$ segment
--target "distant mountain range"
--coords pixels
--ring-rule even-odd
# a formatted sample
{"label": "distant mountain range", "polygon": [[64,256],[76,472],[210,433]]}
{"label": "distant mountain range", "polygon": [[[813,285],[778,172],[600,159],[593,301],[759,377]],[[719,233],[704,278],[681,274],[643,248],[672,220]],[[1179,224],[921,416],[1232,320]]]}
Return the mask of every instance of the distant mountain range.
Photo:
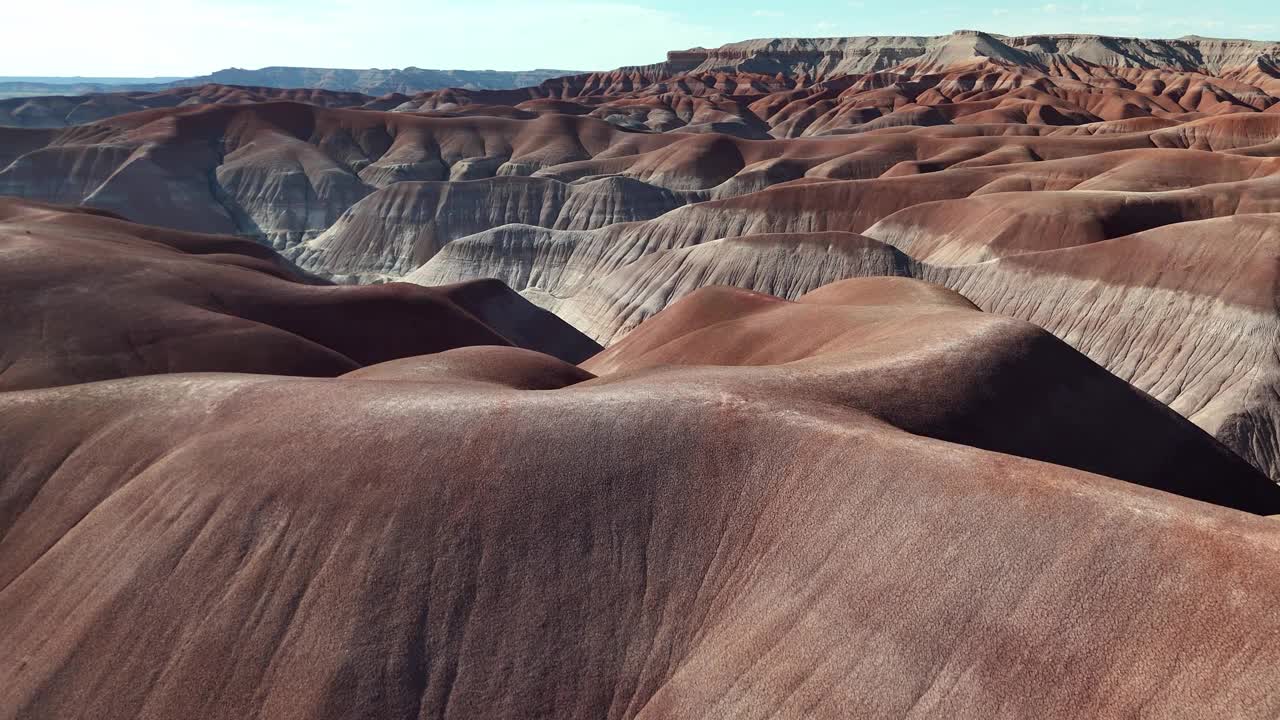
{"label": "distant mountain range", "polygon": [[184,76],[146,77],[102,77],[80,76],[0,76],[0,82],[11,83],[49,84],[62,86],[90,84],[114,86],[132,84],[159,84],[182,80]]}
{"label": "distant mountain range", "polygon": [[116,92],[136,88],[158,88],[167,87],[172,83],[184,79],[176,76],[136,78],[114,77],[90,77],[78,76],[66,77],[44,76],[0,76],[0,98],[45,96],[50,95],[76,95],[100,92]]}
{"label": "distant mountain range", "polygon": [[286,67],[269,67],[256,70],[233,68],[218,71],[206,76],[187,79],[170,86],[212,83],[231,85],[286,88],[307,88],[340,91],[353,91],[375,96],[391,93],[411,94],[446,88],[503,90],[536,85],[546,80],[575,74],[579,71],[552,69],[538,69],[518,71],[472,70],[443,70],[409,67],[402,69],[345,69]]}
{"label": "distant mountain range", "polygon": [[17,77],[0,76],[0,98],[130,91],[155,91],[210,83],[275,88],[309,88],[339,91],[354,91],[375,96],[393,93],[411,94],[446,88],[459,88],[471,90],[501,90],[536,85],[546,80],[577,73],[569,70],[539,69],[516,71],[472,70],[443,70],[409,67],[402,69],[353,69],[286,67],[267,67],[255,70],[228,68],[204,76],[181,78]]}

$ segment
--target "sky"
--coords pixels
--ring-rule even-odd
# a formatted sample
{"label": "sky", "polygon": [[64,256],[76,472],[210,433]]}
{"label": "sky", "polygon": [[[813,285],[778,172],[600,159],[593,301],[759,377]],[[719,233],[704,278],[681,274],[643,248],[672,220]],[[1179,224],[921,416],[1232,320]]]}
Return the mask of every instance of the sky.
{"label": "sky", "polygon": [[1206,36],[1280,40],[1280,11],[1273,0],[1022,0],[832,0],[815,2],[731,0],[514,1],[510,0],[277,0],[42,0],[6,3],[4,40],[0,42],[0,76],[195,76],[228,67],[255,68],[273,65],[350,68],[532,69],[596,70],[662,61],[667,50],[716,45],[758,37],[815,37],[861,35],[939,35],[959,29],[976,29],[1003,34],[1086,33],[1147,37]]}

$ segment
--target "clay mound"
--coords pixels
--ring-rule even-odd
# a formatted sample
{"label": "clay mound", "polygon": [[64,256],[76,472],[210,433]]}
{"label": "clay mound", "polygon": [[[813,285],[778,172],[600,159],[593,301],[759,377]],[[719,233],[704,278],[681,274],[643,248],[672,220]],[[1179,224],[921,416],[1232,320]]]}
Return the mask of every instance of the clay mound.
{"label": "clay mound", "polygon": [[1274,522],[1089,473],[936,439],[928,433],[1032,439],[1018,426],[1039,426],[1040,451],[1111,463],[1136,479],[1275,509],[1277,489],[1192,428],[1031,326],[979,313],[945,290],[899,281],[840,285],[799,303],[709,289],[656,319],[596,365],[638,369],[552,390],[518,391],[519,379],[565,367],[509,349],[468,348],[331,380],[234,375],[169,375],[0,394],[6,452],[0,455],[0,630],[1,704],[18,715],[94,718],[440,716],[530,717],[899,716],[922,712],[944,717],[1240,715],[1275,704],[1280,541]]}
{"label": "clay mound", "polygon": [[594,378],[594,375],[578,367],[539,352],[513,347],[481,347],[477,346],[456,349],[428,355],[405,358],[367,366],[343,375],[347,379],[355,379],[420,383],[436,382],[450,385],[460,382],[472,382],[496,385],[519,390],[547,390],[558,389]]}
{"label": "clay mound", "polygon": [[1236,452],[1274,477],[1280,476],[1280,423],[1274,399],[1280,384],[1280,370],[1274,350],[1280,330],[1275,307],[1276,290],[1280,285],[1280,222],[1271,214],[1238,216],[1178,224],[1077,248],[1021,255],[986,264],[924,274],[959,289],[988,311],[1016,315],[1049,329],[1127,381],[1148,392],[1230,445]]}
{"label": "clay mound", "polygon": [[[347,214],[377,209],[373,216],[393,218],[396,230],[358,222],[359,258],[344,248],[316,248],[314,271],[367,278],[400,277],[424,262],[442,242],[512,222],[568,227],[596,226],[573,220],[579,214],[613,222],[638,219],[691,201],[735,198],[801,179],[879,179],[925,177],[950,169],[972,170],[966,177],[924,180],[911,195],[894,188],[887,199],[845,208],[867,216],[865,221],[834,220],[805,229],[861,232],[881,217],[916,202],[983,191],[1071,189],[1067,176],[1082,182],[1111,169],[1102,157],[1126,150],[1192,146],[1258,155],[1275,139],[1256,112],[1238,129],[1196,124],[1172,127],[1074,136],[1042,135],[1027,124],[918,127],[959,118],[956,108],[1001,100],[955,101],[938,93],[937,107],[898,101],[843,135],[827,120],[822,142],[751,141],[718,133],[636,133],[598,117],[488,111],[478,104],[444,117],[333,109],[282,102],[178,107],[142,112],[52,134],[47,131],[13,132],[10,157],[0,156],[0,193],[59,203],[81,203],[114,211],[136,220],[190,231],[238,233],[285,250],[323,237],[345,246]],[[653,186],[650,195],[679,197],[658,202],[642,197],[603,201],[571,212],[481,212],[473,222],[434,240],[434,215],[418,212],[400,220],[406,201],[393,186],[406,182],[452,182],[530,175],[572,184],[613,176]],[[626,101],[649,112],[665,107],[685,130],[730,122],[764,122],[738,100],[694,98],[666,92],[657,107],[649,97]],[[916,96],[934,90],[950,76],[930,76],[929,82],[910,86]],[[604,116],[627,105],[621,100],[606,102],[591,113]],[[391,236],[426,236],[423,242],[395,242]],[[820,92],[789,104],[825,101]],[[751,233],[779,232],[782,227],[755,226]],[[1015,167],[1071,161],[1075,166]],[[897,128],[873,129],[900,120],[909,124]],[[537,208],[536,198],[518,206]]]}
{"label": "clay mound", "polygon": [[498,177],[470,182],[455,164],[451,182],[398,182],[355,203],[324,233],[291,251],[291,255],[303,268],[332,275],[400,278],[423,264],[453,240],[507,224],[517,223],[569,230],[592,229],[611,224],[652,218],[688,203],[684,195],[625,177],[606,177],[570,184],[548,177]]}
{"label": "clay mound", "polygon": [[[1149,229],[1233,215],[1280,212],[1280,176],[1270,175],[1235,181],[1232,176],[1212,177],[1212,160],[1222,156],[1214,155],[1195,165],[1197,178],[1191,181],[1181,169],[1193,167],[1197,157],[1127,164],[1081,183],[1070,191],[1007,192],[978,194],[965,198],[917,204],[887,216],[865,231],[867,235],[882,240],[920,260],[937,265],[972,264],[1007,256],[1079,246],[1141,232]],[[1260,172],[1257,165],[1240,174],[1243,178]]]}
{"label": "clay mound", "polygon": [[[671,365],[758,366],[764,370],[736,370],[723,378],[767,393],[766,387],[865,410],[908,432],[1080,468],[1217,503],[1255,510],[1280,498],[1280,489],[1208,436],[1164,406],[1115,377],[1050,334],[1030,324],[982,313],[955,292],[906,278],[856,278],[823,287],[793,303],[740,290],[708,287],[686,296],[583,365],[589,371],[603,376]],[[1230,481],[1187,484],[1171,478],[1184,462],[1205,470],[1225,464],[1234,466]],[[911,384],[918,393],[887,392]],[[788,373],[768,369],[786,365]]]}
{"label": "clay mound", "polygon": [[968,299],[956,291],[934,284],[910,279],[877,277],[843,281],[825,284],[800,296],[796,302],[813,305],[860,306],[902,306],[907,308],[924,310],[932,308],[977,311],[978,307]]}
{"label": "clay mound", "polygon": [[1173,147],[1215,151],[1237,151],[1270,144],[1280,139],[1280,118],[1272,114],[1241,114],[1207,118],[1158,131],[1152,134],[1152,142],[1161,147]]}
{"label": "clay mound", "polygon": [[[487,279],[440,286],[434,288],[515,346],[548,354],[570,363],[581,362],[601,350],[599,345],[549,311],[526,300],[499,280]],[[403,288],[408,283],[392,283],[397,288]]]}
{"label": "clay mound", "polygon": [[[760,245],[734,237],[734,228],[656,221],[567,236],[512,228],[502,247],[481,235],[459,242],[456,257],[444,257],[424,267],[418,281],[452,281],[467,275],[458,269],[520,241],[533,247],[510,253],[501,277],[514,279],[529,298],[550,307],[603,344],[613,343],[675,301],[706,284],[725,284],[794,298],[824,282],[866,275],[913,275],[956,288],[987,310],[1021,318],[1050,330],[1117,375],[1178,411],[1273,477],[1280,477],[1280,422],[1273,398],[1280,379],[1273,350],[1279,327],[1274,309],[1276,224],[1270,214],[1232,215],[1228,213],[1275,210],[1277,184],[1272,177],[1161,193],[1106,192],[1005,193],[920,205],[891,216],[867,231],[897,246],[875,243],[856,253],[809,240],[814,234],[794,227]],[[984,263],[944,265],[959,249]],[[773,213],[756,216],[775,223],[789,211],[777,204]],[[1155,223],[1160,227],[1130,235],[1122,234]],[[898,249],[927,253],[924,262]],[[731,236],[724,240],[703,241],[717,234]]]}
{"label": "clay mound", "polygon": [[[602,330],[618,318],[597,314],[614,306],[637,307],[626,295],[641,298],[649,289],[685,285],[685,279],[669,284],[666,277],[643,278],[651,253],[687,248],[720,239],[757,235],[794,235],[799,246],[808,235],[825,232],[872,233],[909,254],[943,263],[970,262],[1097,241],[1160,225],[1245,212],[1266,212],[1278,208],[1277,165],[1274,160],[1168,150],[1127,150],[1050,160],[1020,161],[1007,152],[1008,164],[983,164],[1010,147],[984,152],[979,148],[937,162],[952,163],[945,170],[888,178],[834,182],[811,178],[770,186],[767,190],[683,206],[646,222],[616,223],[587,232],[559,232],[526,226],[505,226],[457,240],[412,277],[417,282],[436,283],[477,276],[499,277],[521,291],[532,286],[558,300],[538,300],[569,313],[568,306],[586,302],[596,308],[576,315],[572,321],[604,342],[615,332]],[[921,154],[933,150],[934,139],[913,138],[906,146]],[[812,265],[807,255],[797,254],[795,269],[780,272],[803,276]],[[634,273],[620,281],[612,275],[635,263]],[[1175,189],[1160,193],[1142,192],[1146,185]],[[601,293],[615,297],[602,303],[590,297]],[[738,280],[722,274],[723,284],[740,285]],[[710,251],[698,257],[714,262]],[[1036,155],[1054,146],[1037,146]],[[828,274],[826,281],[844,278]]]}
{"label": "clay mound", "polygon": [[591,342],[551,315],[532,306],[498,283],[477,283],[434,289],[401,284],[363,287],[331,287],[303,277],[271,251],[249,241],[223,236],[195,235],[144,227],[104,215],[13,201],[0,201],[0,236],[3,307],[0,332],[5,338],[0,389],[30,388],[154,373],[211,370],[324,376],[344,373],[368,364],[468,345],[516,343],[578,361],[595,350]]}
{"label": "clay mound", "polygon": [[[479,275],[497,279],[521,293],[544,291],[544,284],[554,287],[562,274],[569,270],[568,263],[578,247],[578,242],[590,243],[596,237],[588,231],[555,230],[526,224],[512,223],[461,238],[447,244],[426,263],[401,280],[427,286],[455,283]],[[555,302],[539,301],[540,305],[554,309]]]}
{"label": "clay mound", "polygon": [[297,103],[275,102],[242,106],[214,105],[149,111],[55,133],[12,130],[13,152],[0,172],[0,193],[36,200],[84,204],[114,211],[138,221],[190,231],[239,233],[283,249],[318,236],[361,199],[395,182],[481,179],[504,175],[530,175],[539,170],[586,160],[616,148],[621,154],[655,150],[682,140],[675,136],[647,136],[635,147],[631,135],[595,118],[546,115],[526,120],[489,117],[425,117],[406,114],[318,108]]}
{"label": "clay mound", "polygon": [[[652,252],[599,278],[593,278],[589,287],[556,307],[556,312],[591,336],[607,341],[621,337],[640,323],[682,297],[707,285],[739,287],[792,300],[823,285],[851,277],[911,275],[917,271],[913,260],[892,247],[875,240],[851,233],[826,232],[745,236],[713,241],[690,247]],[[454,258],[444,257],[430,263],[406,280],[427,284],[459,274],[447,272]],[[471,243],[460,240],[451,256],[459,253]]]}

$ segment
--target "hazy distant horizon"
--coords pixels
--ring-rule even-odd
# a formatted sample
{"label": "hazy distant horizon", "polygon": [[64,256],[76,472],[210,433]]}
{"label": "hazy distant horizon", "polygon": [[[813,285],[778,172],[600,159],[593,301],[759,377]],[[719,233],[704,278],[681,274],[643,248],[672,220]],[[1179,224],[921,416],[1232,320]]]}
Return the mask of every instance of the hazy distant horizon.
{"label": "hazy distant horizon", "polygon": [[80,83],[91,84],[160,83],[180,80],[189,76],[159,76],[137,77],[61,76],[6,76],[0,75],[0,82],[21,82],[55,84],[76,84]]}
{"label": "hazy distant horizon", "polygon": [[1169,39],[1191,34],[1266,40],[1280,37],[1280,21],[1259,12],[1257,0],[1225,0],[1208,9],[1201,0],[1047,2],[1028,7],[1002,0],[922,0],[911,4],[844,0],[809,3],[798,7],[782,3],[712,0],[691,4],[667,0],[624,2],[557,0],[537,4],[507,0],[481,4],[459,0],[386,0],[374,12],[354,0],[170,0],[132,0],[107,5],[90,0],[50,0],[6,9],[9,27],[23,28],[0,45],[0,72],[9,77],[104,78],[192,77],[231,67],[250,69],[273,66],[367,69],[371,68],[486,69],[569,68],[597,70],[662,61],[667,50],[701,46],[712,47],[749,38],[878,35],[942,35],[964,27],[1008,35],[1085,33]]}
{"label": "hazy distant horizon", "polygon": [[167,83],[194,77],[201,77],[227,70],[258,71],[275,67],[284,68],[299,68],[344,71],[374,71],[405,70],[411,67],[422,70],[481,73],[486,72],[512,73],[519,72],[553,71],[569,73],[584,72],[579,70],[552,68],[526,68],[508,69],[486,68],[428,68],[420,66],[410,66],[393,68],[363,67],[295,66],[274,66],[250,67],[226,66],[192,74],[161,76],[100,76],[66,75],[0,75],[0,83],[22,82],[52,84],[129,84]]}

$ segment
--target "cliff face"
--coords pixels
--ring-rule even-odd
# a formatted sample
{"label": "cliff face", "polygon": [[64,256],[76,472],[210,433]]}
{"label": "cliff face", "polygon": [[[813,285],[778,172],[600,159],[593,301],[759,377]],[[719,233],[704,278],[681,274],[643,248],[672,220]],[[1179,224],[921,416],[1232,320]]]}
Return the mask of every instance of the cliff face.
{"label": "cliff face", "polygon": [[1269,62],[1280,56],[1280,43],[1275,42],[1187,37],[1168,40],[1081,35],[1038,35],[1015,37],[965,30],[942,36],[807,38],[781,38],[748,40],[711,49],[698,48],[669,53],[668,63],[635,69],[659,73],[676,71],[689,73],[726,72],[776,74],[821,79],[842,75],[911,68],[935,68],[970,60],[996,60],[1044,70],[1056,63],[1084,63],[1108,67],[1219,74]]}

